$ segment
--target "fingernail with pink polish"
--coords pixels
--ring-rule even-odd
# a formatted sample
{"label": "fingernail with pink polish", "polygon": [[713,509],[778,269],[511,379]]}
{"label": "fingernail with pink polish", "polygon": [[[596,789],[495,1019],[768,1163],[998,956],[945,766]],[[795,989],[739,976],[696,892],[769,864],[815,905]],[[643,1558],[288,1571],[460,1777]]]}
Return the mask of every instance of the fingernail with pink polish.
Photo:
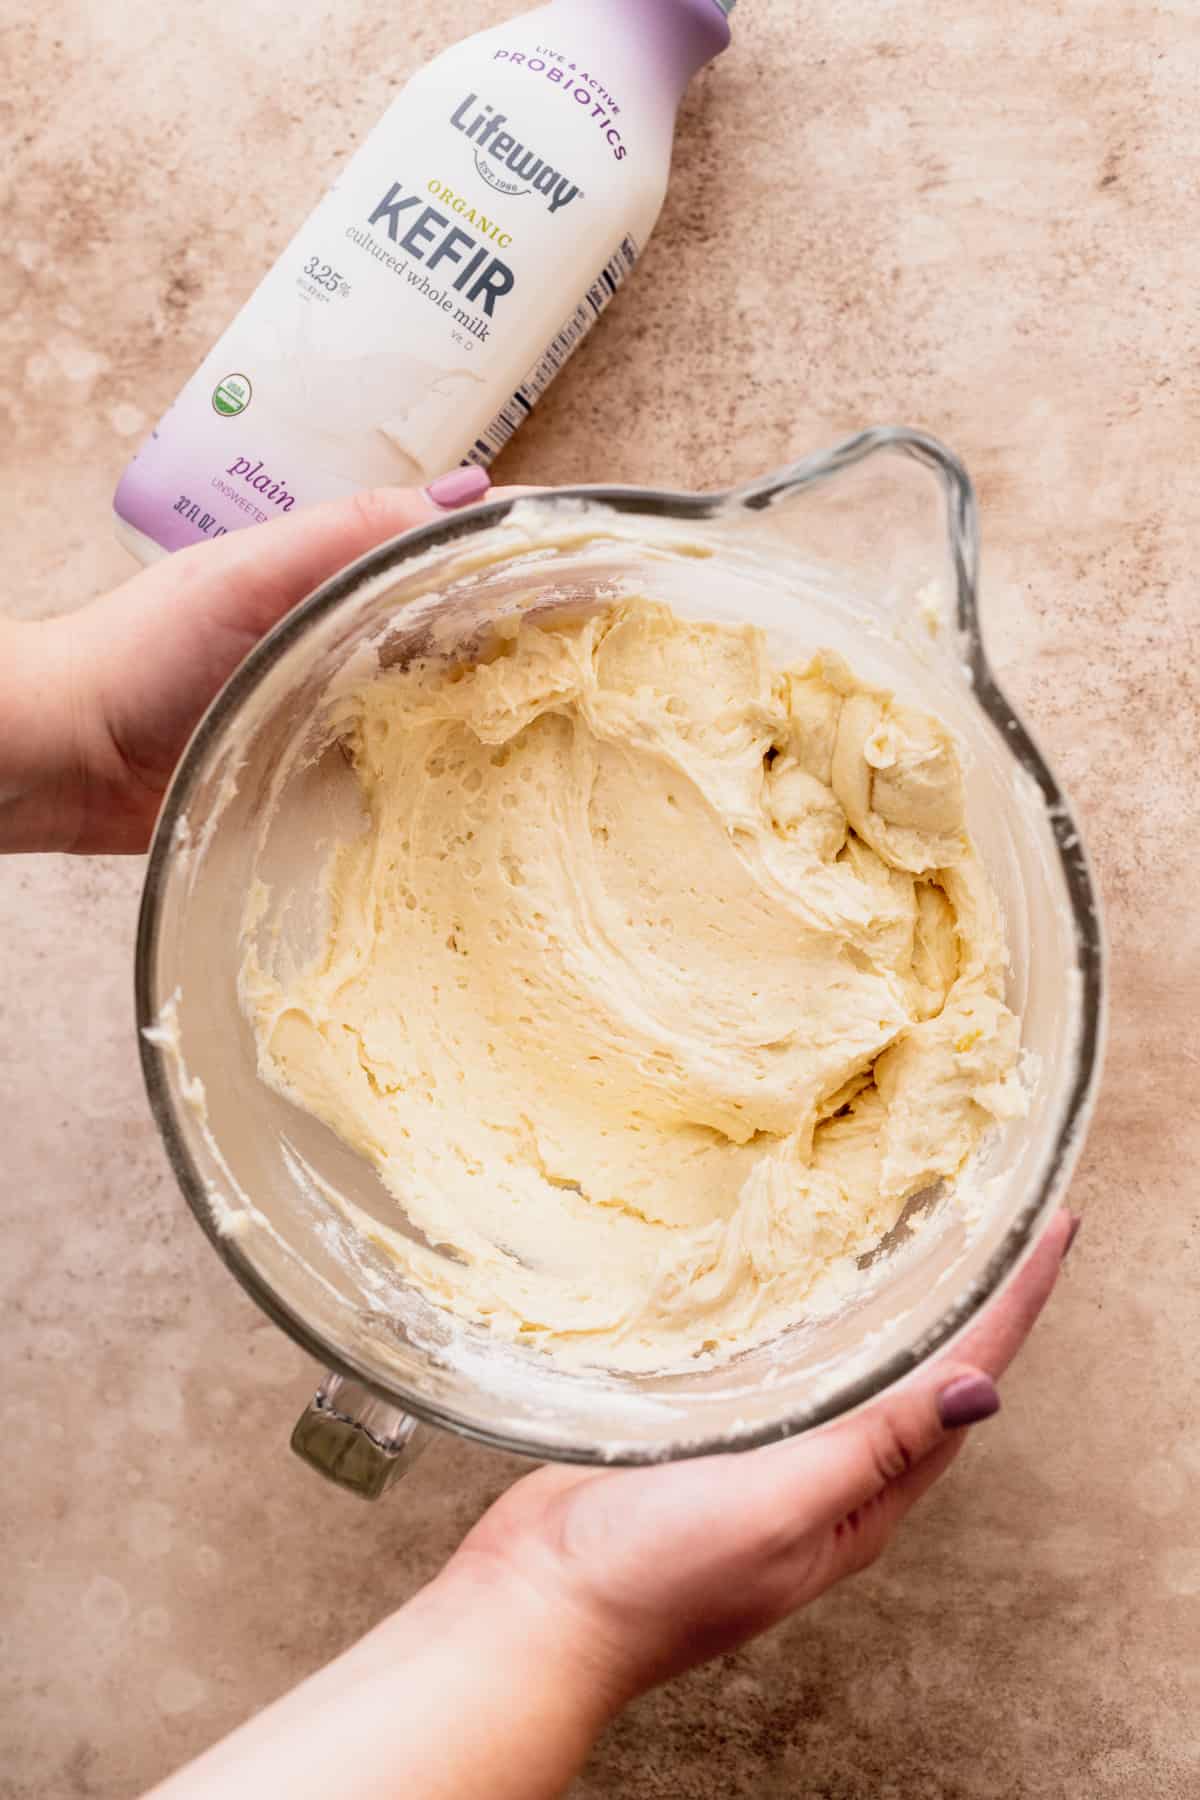
{"label": "fingernail with pink polish", "polygon": [[459,467],[437,478],[426,486],[426,494],[435,504],[444,509],[451,510],[477,502],[486,494],[491,484],[487,470],[472,464]]}
{"label": "fingernail with pink polish", "polygon": [[1061,1260],[1065,1260],[1074,1243],[1082,1221],[1080,1215],[1072,1215],[1069,1229],[1063,1250]]}
{"label": "fingernail with pink polish", "polygon": [[979,1422],[995,1414],[1000,1408],[1000,1397],[994,1382],[986,1374],[965,1374],[951,1381],[938,1395],[938,1412],[943,1427],[948,1430],[959,1429]]}

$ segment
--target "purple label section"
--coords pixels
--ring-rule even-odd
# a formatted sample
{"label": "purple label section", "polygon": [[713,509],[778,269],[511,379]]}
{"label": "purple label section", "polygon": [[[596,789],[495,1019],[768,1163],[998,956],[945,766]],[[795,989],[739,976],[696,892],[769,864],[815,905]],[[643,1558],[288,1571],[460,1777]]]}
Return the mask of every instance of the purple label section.
{"label": "purple label section", "polygon": [[352,483],[339,481],[325,472],[315,478],[310,470],[296,469],[296,446],[286,449],[256,421],[218,418],[211,410],[207,418],[192,394],[185,393],[128,466],[114,494],[114,509],[120,518],[169,552],[286,515],[302,506],[352,489]]}
{"label": "purple label section", "polygon": [[582,108],[602,133],[614,159],[621,162],[628,153],[617,120],[621,110],[599,78],[580,67],[565,51],[539,44],[531,53],[517,48],[499,47],[493,53],[493,61],[536,77],[541,77]]}

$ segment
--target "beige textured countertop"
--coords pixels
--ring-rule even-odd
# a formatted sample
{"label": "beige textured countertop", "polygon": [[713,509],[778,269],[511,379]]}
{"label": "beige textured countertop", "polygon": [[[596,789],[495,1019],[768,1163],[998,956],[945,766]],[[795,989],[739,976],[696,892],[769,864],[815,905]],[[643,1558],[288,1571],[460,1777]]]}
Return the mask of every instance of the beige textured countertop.
{"label": "beige textured countertop", "polygon": [[[1196,794],[1197,658],[1196,109],[1200,56],[1194,0],[937,0],[931,5],[743,0],[732,53],[695,85],[684,111],[673,190],[642,272],[500,465],[503,477],[724,484],[880,419],[923,424],[958,448],[979,480],[985,524],[985,620],[1000,671],[1079,799],[1110,912],[1114,1021],[1105,1092],[1073,1194],[1088,1216],[1054,1308],[1005,1386],[1005,1403],[882,1565],[753,1647],[642,1702],[602,1742],[576,1792],[584,1800],[809,1795],[824,1800],[1163,1800],[1200,1792],[1200,1287]],[[286,1453],[287,1433],[315,1372],[238,1291],[190,1220],[167,1172],[143,1099],[132,1034],[130,973],[139,864],[21,858],[0,870],[0,1053],[3,1135],[0,1797],[130,1796],[342,1646],[426,1579],[518,1465],[447,1440],[392,1500],[371,1511],[324,1487]],[[52,0],[40,17],[4,0],[10,191],[3,270],[5,605],[27,615],[67,610],[131,570],[108,530],[109,497],[122,463],[400,80],[439,45],[516,10],[504,0],[450,0],[436,8],[199,1],[185,7]]]}

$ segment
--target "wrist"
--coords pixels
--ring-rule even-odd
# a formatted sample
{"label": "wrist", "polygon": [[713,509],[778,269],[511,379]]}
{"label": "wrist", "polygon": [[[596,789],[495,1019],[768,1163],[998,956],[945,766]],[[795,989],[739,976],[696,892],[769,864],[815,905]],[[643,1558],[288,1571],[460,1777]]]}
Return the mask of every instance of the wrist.
{"label": "wrist", "polygon": [[458,1551],[441,1573],[406,1605],[380,1625],[350,1653],[364,1679],[410,1703],[417,1691],[437,1696],[427,1721],[432,1728],[439,1715],[454,1715],[453,1731],[436,1728],[436,1747],[430,1760],[415,1741],[401,1761],[421,1792],[452,1795],[477,1791],[471,1772],[487,1767],[489,1800],[554,1800],[565,1791],[586,1759],[596,1738],[630,1696],[604,1646],[588,1630],[585,1619],[551,1581],[542,1585],[503,1558],[468,1546]]}
{"label": "wrist", "polygon": [[429,1608],[421,1629],[435,1629],[485,1645],[494,1662],[498,1678],[556,1716],[563,1728],[594,1739],[634,1694],[619,1649],[557,1574],[526,1569],[521,1563],[475,1547],[468,1540],[413,1604]]}
{"label": "wrist", "polygon": [[196,1800],[215,1792],[236,1796],[286,1793],[290,1800],[327,1800],[332,1792],[351,1800],[393,1800],[402,1793],[430,1800],[464,1800],[486,1791],[489,1800],[560,1800],[585,1760],[596,1737],[623,1700],[592,1656],[570,1610],[486,1553],[460,1550],[434,1581],[357,1643],[166,1785],[162,1800]]}
{"label": "wrist", "polygon": [[43,622],[0,619],[0,852],[134,852],[144,850],[160,795],[126,763],[104,715],[101,675],[103,629],[92,608]]}
{"label": "wrist", "polygon": [[74,697],[75,684],[67,640],[57,621],[37,622],[0,619],[0,851],[71,850],[79,833],[86,776],[81,745],[80,708]]}

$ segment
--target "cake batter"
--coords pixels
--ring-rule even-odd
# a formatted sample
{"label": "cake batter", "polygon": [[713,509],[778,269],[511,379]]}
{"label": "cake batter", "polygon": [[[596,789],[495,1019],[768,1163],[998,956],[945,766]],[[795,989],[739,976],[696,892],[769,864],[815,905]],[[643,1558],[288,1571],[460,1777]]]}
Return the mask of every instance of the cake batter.
{"label": "cake batter", "polygon": [[422,1242],[388,1232],[388,1246],[426,1292],[456,1312],[567,1359],[622,1369],[662,1368],[750,1344],[802,1315],[817,1286],[879,1242],[912,1194],[958,1172],[992,1122],[1023,1110],[1017,1021],[1004,1003],[1005,946],[996,902],[966,830],[961,765],[947,729],[861,681],[831,652],[790,670],[774,668],[756,627],[687,621],[656,602],[634,598],[589,615],[521,622],[474,666],[433,660],[369,677],[338,702],[335,725],[353,759],[366,822],[330,859],[326,940],[307,968],[270,968],[249,915],[240,984],[265,1080],[322,1120],[373,1164]]}

